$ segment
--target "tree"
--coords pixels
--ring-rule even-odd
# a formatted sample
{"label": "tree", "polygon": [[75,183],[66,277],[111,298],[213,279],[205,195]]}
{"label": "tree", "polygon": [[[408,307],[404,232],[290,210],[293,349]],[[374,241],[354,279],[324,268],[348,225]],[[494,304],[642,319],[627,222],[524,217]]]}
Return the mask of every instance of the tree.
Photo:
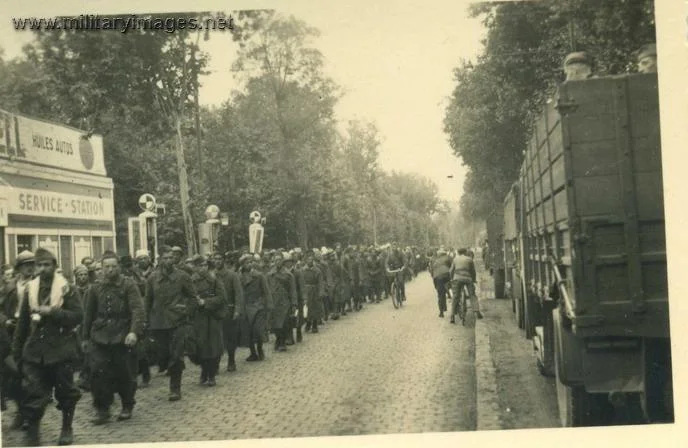
{"label": "tree", "polygon": [[274,161],[279,168],[276,172],[285,186],[286,202],[294,212],[300,246],[308,247],[308,205],[316,196],[313,178],[306,179],[299,174],[305,166],[322,157],[320,153],[334,135],[334,120],[333,107],[338,98],[336,85],[322,74],[323,56],[310,45],[311,40],[319,34],[317,30],[294,18],[268,14],[259,18],[261,25],[241,41],[238,59],[234,65],[235,70],[249,71],[255,87],[258,82],[270,92],[264,112],[273,121],[276,134],[279,138],[279,150],[274,153]]}
{"label": "tree", "polygon": [[642,45],[655,40],[653,2],[649,0],[630,0],[623,2],[600,2],[589,0],[550,0],[542,2],[512,2],[476,4],[469,9],[469,16],[483,18],[483,23],[488,30],[481,55],[474,62],[462,61],[454,73],[456,85],[445,113],[444,127],[453,150],[469,169],[461,207],[476,219],[485,219],[495,205],[499,206],[512,183],[516,180],[522,156],[534,118],[538,115],[544,103],[562,79],[562,61],[568,52],[585,50],[594,58],[596,74],[615,74],[633,70],[631,62],[635,51]]}

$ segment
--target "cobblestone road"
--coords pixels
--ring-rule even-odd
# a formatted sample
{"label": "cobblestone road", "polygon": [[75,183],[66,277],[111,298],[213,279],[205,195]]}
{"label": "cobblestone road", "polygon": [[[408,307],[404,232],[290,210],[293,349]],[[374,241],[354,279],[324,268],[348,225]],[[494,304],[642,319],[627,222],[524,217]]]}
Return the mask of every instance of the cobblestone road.
{"label": "cobblestone road", "polygon": [[[267,360],[261,363],[243,363],[248,353],[242,350],[237,353],[238,372],[220,374],[216,389],[197,386],[199,371],[195,366],[187,367],[184,376],[182,401],[173,404],[167,401],[167,378],[155,375],[150,388],[137,392],[138,403],[132,421],[95,427],[88,423],[92,416],[90,395],[85,395],[78,407],[74,427],[76,444],[86,444],[212,440],[258,438],[457,431],[476,429],[474,347],[474,326],[450,325],[448,318],[438,319],[435,293],[429,274],[423,273],[407,286],[408,303],[400,310],[394,310],[388,299],[377,305],[367,305],[360,313],[352,313],[338,321],[326,323],[317,335],[306,334],[303,342],[283,353],[267,352]],[[42,431],[44,444],[54,444],[59,432],[59,414],[52,405],[46,414]],[[2,416],[2,446],[21,446],[22,433],[6,430],[10,414]]]}

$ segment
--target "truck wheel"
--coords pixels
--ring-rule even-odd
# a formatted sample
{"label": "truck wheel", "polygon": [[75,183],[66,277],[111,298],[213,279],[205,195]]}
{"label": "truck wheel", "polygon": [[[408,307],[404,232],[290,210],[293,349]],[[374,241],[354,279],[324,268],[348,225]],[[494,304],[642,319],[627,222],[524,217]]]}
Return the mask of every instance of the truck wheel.
{"label": "truck wheel", "polygon": [[557,397],[560,421],[562,427],[578,427],[591,425],[591,409],[592,399],[591,394],[588,394],[583,385],[567,386],[561,382],[559,368],[559,352],[555,347],[555,369]]}

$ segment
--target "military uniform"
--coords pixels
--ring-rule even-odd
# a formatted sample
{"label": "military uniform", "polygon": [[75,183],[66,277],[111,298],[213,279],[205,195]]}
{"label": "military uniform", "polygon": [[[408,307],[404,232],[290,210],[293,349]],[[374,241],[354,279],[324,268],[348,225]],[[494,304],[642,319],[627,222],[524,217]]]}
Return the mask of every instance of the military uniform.
{"label": "military uniform", "polygon": [[198,296],[203,300],[203,304],[198,304],[195,310],[194,325],[197,352],[195,354],[196,361],[201,365],[201,384],[206,384],[214,387],[220,360],[224,350],[223,335],[223,320],[227,311],[226,296],[223,282],[210,272],[197,272],[192,275],[193,286]]}
{"label": "military uniform", "polygon": [[178,400],[181,393],[181,381],[182,373],[185,368],[184,357],[186,334],[192,316],[195,294],[190,276],[185,272],[173,267],[169,272],[160,267],[147,279],[146,288],[145,307],[149,328],[158,348],[158,355],[161,365],[168,366],[170,374],[170,400]]}
{"label": "military uniform", "polygon": [[[59,408],[63,414],[61,441],[67,443],[67,439],[71,439],[71,428],[75,407],[82,394],[73,382],[74,362],[77,358],[77,348],[75,328],[83,319],[83,311],[78,295],[59,274],[55,274],[50,278],[38,277],[29,282],[21,305],[12,347],[12,352],[15,359],[20,361],[23,375],[23,389],[24,397],[21,410],[29,426],[28,430],[29,444],[39,444],[39,424],[54,393]],[[39,317],[34,310],[39,306],[49,306],[51,310]],[[38,250],[35,257],[39,257]]]}
{"label": "military uniform", "polygon": [[250,348],[252,352],[249,360],[253,361],[265,359],[262,347],[265,333],[268,327],[268,314],[272,308],[272,294],[267,279],[264,274],[256,270],[252,270],[248,272],[242,272],[240,275],[244,298],[243,308],[240,314],[243,316],[241,320],[241,346]]}
{"label": "military uniform", "polygon": [[273,302],[271,317],[270,327],[276,336],[275,349],[279,351],[286,351],[286,345],[287,332],[291,330],[291,317],[297,305],[297,298],[296,281],[294,275],[290,272],[282,268],[281,262],[268,276]]}
{"label": "military uniform", "polygon": [[232,371],[236,370],[235,357],[235,351],[239,344],[240,328],[238,316],[239,311],[243,309],[243,291],[239,275],[234,271],[224,268],[216,270],[216,276],[223,284],[226,296],[226,310],[223,322],[223,331],[224,345],[228,355],[227,370]]}
{"label": "military uniform", "polygon": [[323,301],[325,294],[325,283],[322,272],[315,264],[311,266],[305,265],[301,271],[300,279],[300,288],[303,293],[308,310],[307,318],[308,322],[307,328],[314,333],[318,333],[318,323],[323,317],[325,311]]}
{"label": "military uniform", "polygon": [[89,354],[92,374],[91,385],[94,406],[105,421],[109,415],[109,409],[116,393],[120,396],[125,417],[133,409],[135,402],[137,367],[138,363],[136,349],[125,345],[125,339],[130,332],[138,337],[142,336],[144,319],[143,302],[138,287],[131,278],[120,275],[115,279],[106,279],[94,285],[89,289],[85,303],[85,315],[83,327],[83,339],[89,343]]}

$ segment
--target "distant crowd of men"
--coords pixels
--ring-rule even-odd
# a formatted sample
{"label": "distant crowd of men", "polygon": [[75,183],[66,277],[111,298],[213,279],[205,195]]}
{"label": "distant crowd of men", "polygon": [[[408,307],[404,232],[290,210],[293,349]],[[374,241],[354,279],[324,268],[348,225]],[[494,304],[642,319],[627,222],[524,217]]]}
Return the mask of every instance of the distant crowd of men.
{"label": "distant crowd of men", "polygon": [[3,266],[0,284],[0,368],[3,412],[11,400],[18,406],[10,429],[25,431],[27,446],[40,446],[40,422],[53,397],[62,413],[62,426],[58,445],[73,444],[72,421],[83,390],[92,393],[96,426],[112,421],[111,409],[116,393],[121,399],[121,410],[116,420],[123,421],[131,419],[137,390],[151,383],[151,367],[157,366],[160,373],[169,376],[169,401],[180,400],[185,358],[201,367],[200,385],[214,388],[222,357],[227,354],[226,371],[236,371],[235,353],[238,346],[250,349],[249,363],[265,360],[264,344],[269,341],[269,333],[274,334],[274,351],[283,352],[303,339],[303,332],[318,333],[320,325],[362,309],[365,303],[378,303],[389,296],[394,275],[401,275],[406,282],[428,267],[432,255],[410,247],[403,250],[393,244],[381,247],[341,247],[306,250],[268,250],[259,255],[245,251],[186,258],[181,247],[163,247],[154,265],[147,250],[138,250],[133,258],[106,251],[98,260],[86,258],[72,270],[73,281],[68,280],[59,269],[55,255],[43,248],[18,254],[13,266]]}

